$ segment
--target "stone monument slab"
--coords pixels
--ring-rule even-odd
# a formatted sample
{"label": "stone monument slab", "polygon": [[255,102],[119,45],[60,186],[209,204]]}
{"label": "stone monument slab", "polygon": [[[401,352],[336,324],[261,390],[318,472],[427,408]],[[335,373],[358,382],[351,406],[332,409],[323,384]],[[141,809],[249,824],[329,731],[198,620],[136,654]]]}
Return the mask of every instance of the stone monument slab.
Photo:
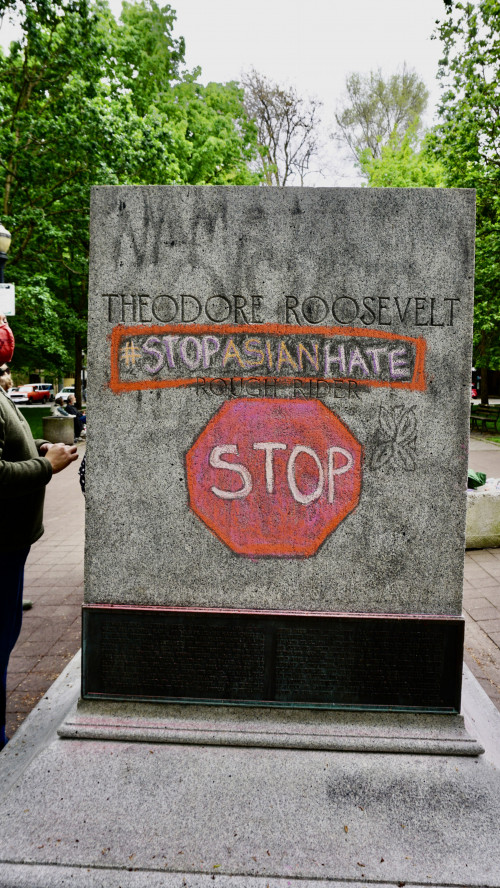
{"label": "stone monument slab", "polygon": [[98,187],[92,193],[89,340],[87,526],[84,655],[84,689],[87,697],[181,700],[458,711],[463,630],[461,616],[473,300],[474,192],[465,190],[139,187]]}

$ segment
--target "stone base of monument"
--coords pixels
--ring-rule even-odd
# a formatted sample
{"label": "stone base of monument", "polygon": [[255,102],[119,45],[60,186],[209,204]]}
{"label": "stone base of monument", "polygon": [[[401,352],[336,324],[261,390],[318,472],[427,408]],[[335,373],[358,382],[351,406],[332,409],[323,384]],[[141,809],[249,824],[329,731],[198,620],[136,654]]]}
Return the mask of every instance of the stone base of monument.
{"label": "stone base of monument", "polygon": [[[469,672],[463,687],[466,722],[486,748],[484,756],[426,755],[364,752],[215,745],[211,743],[158,743],[144,733],[139,743],[124,739],[62,740],[51,727],[54,714],[69,704],[68,689],[76,700],[77,684],[67,669],[0,756],[0,885],[4,888],[164,888],[310,888],[411,885],[415,886],[498,886],[500,882],[500,715]],[[108,703],[102,709],[103,725],[112,723]],[[79,709],[79,718],[91,718],[87,704]],[[255,712],[244,717],[247,727],[257,720]]]}
{"label": "stone base of monument", "polygon": [[63,739],[132,741],[136,742],[323,750],[478,756],[484,751],[483,746],[466,732],[462,715],[442,714],[337,711],[196,705],[140,704],[105,701],[79,701],[58,731]]}
{"label": "stone base of monument", "polygon": [[484,748],[466,732],[460,710],[463,633],[462,617],[345,614],[211,609],[201,608],[83,605],[82,697],[59,731],[61,738],[291,749],[478,756]]}
{"label": "stone base of monument", "polygon": [[500,490],[494,489],[487,490],[481,488],[476,491],[468,491],[467,500],[466,549],[495,548],[500,546]]}

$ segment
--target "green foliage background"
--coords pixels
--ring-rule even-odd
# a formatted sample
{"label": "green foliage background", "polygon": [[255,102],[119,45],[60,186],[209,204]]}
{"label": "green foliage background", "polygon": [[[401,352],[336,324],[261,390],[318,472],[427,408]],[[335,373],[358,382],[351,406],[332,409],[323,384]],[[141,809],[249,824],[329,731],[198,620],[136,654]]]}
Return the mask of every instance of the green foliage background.
{"label": "green foliage background", "polygon": [[371,187],[444,187],[446,176],[444,167],[438,158],[434,157],[430,148],[431,138],[429,134],[420,142],[413,127],[410,127],[401,140],[396,134],[392,134],[387,143],[381,147],[379,156],[375,158],[367,148],[361,154],[359,166]]}
{"label": "green foliage background", "polygon": [[257,157],[256,125],[245,114],[242,90],[236,82],[200,84],[200,70],[184,71],[185,41],[172,35],[176,12],[151,0],[124,3],[120,23],[116,23],[105,0],[0,0],[0,14],[21,13],[22,38],[0,57],[0,191],[2,222],[13,234],[7,279],[16,284],[16,316],[11,320],[16,337],[15,367],[79,374],[79,363],[86,334],[90,186],[96,184],[225,184],[246,185],[260,182],[249,166]]}
{"label": "green foliage background", "polygon": [[[0,0],[0,15],[20,14],[23,37],[0,55],[0,217],[13,236],[6,278],[16,284],[17,313],[12,322],[17,342],[15,367],[78,376],[86,334],[89,219],[89,192],[92,184],[181,184],[246,185],[263,183],[258,173],[257,126],[243,106],[243,89],[235,82],[201,84],[200,70],[186,71],[184,39],[174,37],[175,11],[155,0],[125,0],[119,24],[115,21],[105,0]],[[478,367],[500,368],[500,0],[443,0],[443,17],[434,35],[443,46],[439,74],[443,89],[438,125],[422,137],[420,127],[427,91],[414,72],[405,69],[385,82],[379,71],[367,78],[350,75],[352,108],[344,108],[341,116],[346,138],[370,187],[469,187],[477,190],[477,215],[474,359]],[[365,142],[358,134],[366,129]]]}
{"label": "green foliage background", "polygon": [[[500,0],[477,0],[473,2],[443,0],[443,18],[433,36],[441,41],[442,51],[438,75],[443,89],[439,110],[439,123],[422,139],[418,139],[418,118],[403,134],[394,130],[375,155],[367,143],[359,156],[359,166],[370,187],[455,187],[476,189],[477,206],[474,329],[474,363],[478,367],[500,370]],[[483,372],[481,393],[482,401],[487,401],[487,374]]]}
{"label": "green foliage background", "polygon": [[[440,110],[441,121],[434,133],[434,152],[445,167],[447,186],[475,188],[477,197],[476,238],[476,269],[474,331],[474,360],[477,366],[500,370],[500,0],[482,0],[478,3],[445,1],[446,16],[437,31],[444,50],[439,73],[444,89]],[[483,401],[487,396],[487,391],[482,391]],[[482,380],[486,381],[487,374],[483,373]]]}

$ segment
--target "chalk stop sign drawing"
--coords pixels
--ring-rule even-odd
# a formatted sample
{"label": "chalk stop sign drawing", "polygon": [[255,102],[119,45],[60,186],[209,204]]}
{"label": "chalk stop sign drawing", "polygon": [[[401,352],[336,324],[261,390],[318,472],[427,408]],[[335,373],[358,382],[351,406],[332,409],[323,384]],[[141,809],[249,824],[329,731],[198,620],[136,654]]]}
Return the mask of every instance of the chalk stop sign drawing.
{"label": "chalk stop sign drawing", "polygon": [[360,498],[362,471],[362,447],[344,423],[319,400],[261,399],[228,401],[213,416],[186,455],[189,504],[194,513],[234,552],[252,557],[310,557],[324,541],[356,506]]}

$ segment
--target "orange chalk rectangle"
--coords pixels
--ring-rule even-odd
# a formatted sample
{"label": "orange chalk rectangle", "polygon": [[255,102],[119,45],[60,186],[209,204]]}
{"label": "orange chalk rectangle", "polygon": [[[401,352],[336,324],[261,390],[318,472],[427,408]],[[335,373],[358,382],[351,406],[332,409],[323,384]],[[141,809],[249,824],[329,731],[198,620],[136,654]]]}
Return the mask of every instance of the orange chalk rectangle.
{"label": "orange chalk rectangle", "polygon": [[110,387],[113,392],[182,387],[198,384],[200,380],[228,382],[232,379],[260,382],[273,380],[283,385],[297,380],[305,382],[351,382],[362,385],[425,391],[425,339],[405,336],[383,331],[346,327],[327,327],[266,324],[242,325],[224,325],[169,324],[153,325],[115,326],[111,335],[111,362]]}

